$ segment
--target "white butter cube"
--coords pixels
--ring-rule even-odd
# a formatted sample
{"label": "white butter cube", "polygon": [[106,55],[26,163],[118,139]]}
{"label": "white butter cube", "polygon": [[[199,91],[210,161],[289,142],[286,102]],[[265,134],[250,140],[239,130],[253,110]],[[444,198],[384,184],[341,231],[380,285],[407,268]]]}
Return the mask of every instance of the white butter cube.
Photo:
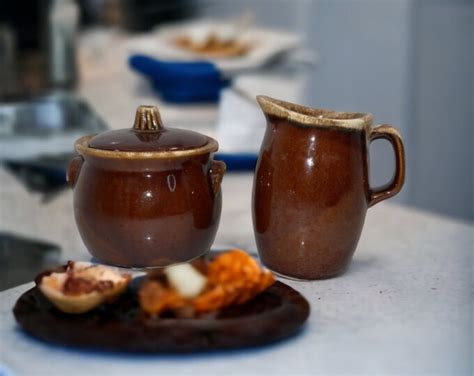
{"label": "white butter cube", "polygon": [[164,272],[170,285],[177,290],[180,295],[185,298],[193,298],[199,295],[205,287],[207,280],[205,276],[204,276],[190,264],[178,264],[165,268]]}

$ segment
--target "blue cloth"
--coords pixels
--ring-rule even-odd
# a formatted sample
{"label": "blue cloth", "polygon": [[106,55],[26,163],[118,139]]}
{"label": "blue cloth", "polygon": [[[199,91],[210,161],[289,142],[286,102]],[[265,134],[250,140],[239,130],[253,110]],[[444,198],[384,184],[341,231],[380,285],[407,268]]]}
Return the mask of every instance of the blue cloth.
{"label": "blue cloth", "polygon": [[227,171],[254,171],[256,166],[258,155],[251,153],[236,153],[234,154],[222,152],[215,153],[214,159],[220,160],[226,163],[226,167]]}
{"label": "blue cloth", "polygon": [[150,79],[153,87],[160,94],[162,99],[169,102],[181,103],[202,102],[218,102],[220,90],[229,85],[230,80],[222,78],[221,74],[217,68],[212,63],[206,62],[188,62],[162,61],[154,59],[144,55],[134,55],[129,58],[129,64],[132,69],[144,75]]}

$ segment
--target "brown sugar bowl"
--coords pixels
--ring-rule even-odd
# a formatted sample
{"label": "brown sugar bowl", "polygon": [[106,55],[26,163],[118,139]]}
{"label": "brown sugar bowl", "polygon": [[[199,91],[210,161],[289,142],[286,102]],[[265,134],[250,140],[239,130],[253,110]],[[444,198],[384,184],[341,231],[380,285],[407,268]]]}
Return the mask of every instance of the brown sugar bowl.
{"label": "brown sugar bowl", "polygon": [[74,214],[81,237],[90,253],[103,262],[117,266],[142,268],[147,267],[158,267],[191,260],[207,252],[213,243],[219,223],[222,200],[220,186],[225,170],[225,163],[212,159],[212,153],[218,149],[217,141],[202,134],[186,130],[163,127],[158,109],[153,106],[140,106],[137,110],[133,128],[109,131],[96,135],[84,136],[76,141],[75,148],[78,154],[70,162],[67,174],[68,182],[74,190]]}

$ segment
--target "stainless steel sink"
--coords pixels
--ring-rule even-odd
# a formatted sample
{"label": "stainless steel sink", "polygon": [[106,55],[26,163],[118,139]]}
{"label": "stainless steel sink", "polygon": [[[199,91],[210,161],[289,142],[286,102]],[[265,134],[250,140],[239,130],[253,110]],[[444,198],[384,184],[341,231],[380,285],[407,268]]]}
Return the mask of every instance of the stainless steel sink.
{"label": "stainless steel sink", "polygon": [[84,100],[71,93],[59,93],[36,97],[29,100],[25,100],[0,103],[0,159],[13,160],[36,157],[42,155],[51,155],[73,151],[73,141],[82,135],[100,132],[108,128],[105,123],[91,108]]}
{"label": "stainless steel sink", "polygon": [[74,152],[74,141],[81,136],[87,134],[99,133],[107,128],[106,124],[97,116],[86,102],[71,93],[61,93],[38,97],[27,100],[0,103],[0,161],[3,166],[25,185],[29,191],[41,193],[45,202],[50,200],[66,186],[66,167]]}
{"label": "stainless steel sink", "polygon": [[94,113],[85,101],[72,94],[65,93],[38,97],[29,100],[0,103],[0,137],[12,137],[33,136],[37,137],[74,132],[92,133],[106,129],[104,122]]}

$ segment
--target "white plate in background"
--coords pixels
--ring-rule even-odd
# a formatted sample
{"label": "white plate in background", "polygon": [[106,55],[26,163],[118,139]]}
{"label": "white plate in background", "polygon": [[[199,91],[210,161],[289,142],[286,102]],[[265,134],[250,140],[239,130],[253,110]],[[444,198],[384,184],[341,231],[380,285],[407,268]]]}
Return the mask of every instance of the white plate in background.
{"label": "white plate in background", "polygon": [[201,27],[220,29],[227,24],[223,22],[203,20],[174,24],[157,28],[152,34],[141,35],[131,39],[129,43],[129,52],[135,54],[144,54],[157,59],[169,60],[190,61],[202,60],[212,62],[225,74],[233,74],[243,71],[255,69],[260,67],[279,55],[301,46],[304,39],[298,34],[286,31],[260,28],[250,28],[240,33],[239,40],[252,43],[253,47],[244,55],[235,57],[223,58],[213,58],[197,53],[185,50],[175,45],[173,41],[176,37],[186,35]]}

